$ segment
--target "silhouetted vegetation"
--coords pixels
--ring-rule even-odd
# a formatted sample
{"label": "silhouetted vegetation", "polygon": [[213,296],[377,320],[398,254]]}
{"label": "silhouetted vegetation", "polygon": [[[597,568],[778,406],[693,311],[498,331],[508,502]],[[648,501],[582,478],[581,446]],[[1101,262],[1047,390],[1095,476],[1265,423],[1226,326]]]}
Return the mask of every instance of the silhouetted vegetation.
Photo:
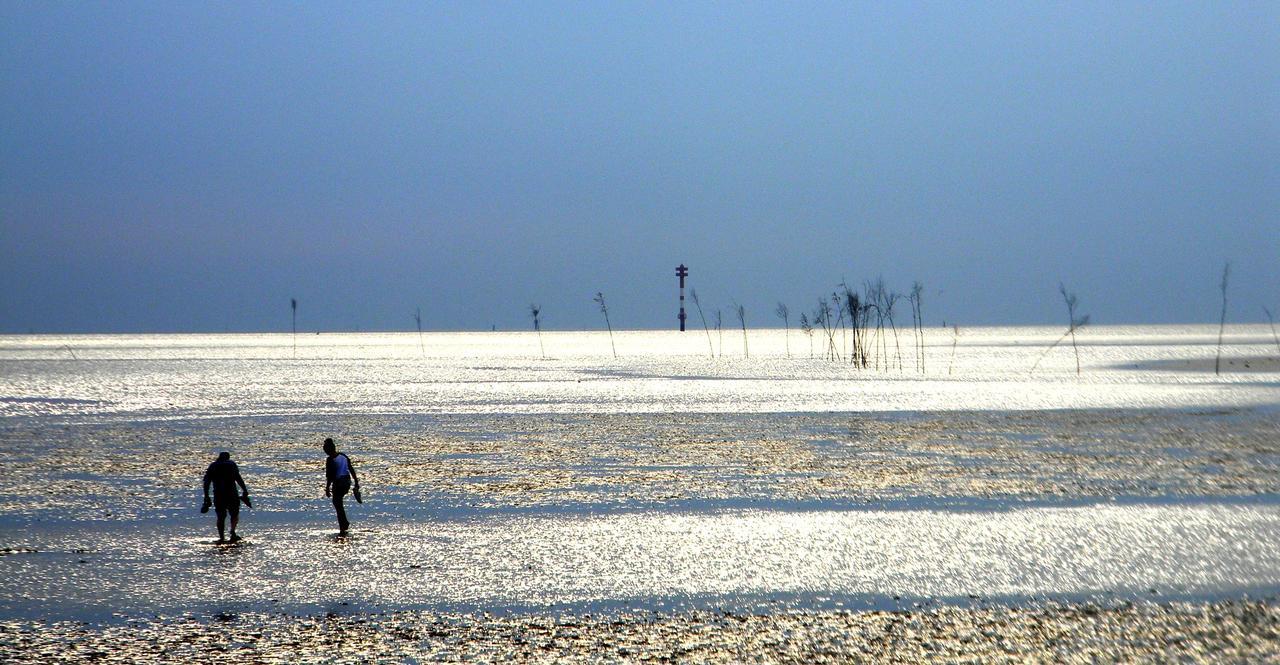
{"label": "silhouetted vegetation", "polygon": [[420,308],[416,308],[415,311],[414,317],[419,338],[421,355],[425,358],[425,347],[424,343]]}
{"label": "silhouetted vegetation", "polygon": [[868,312],[863,306],[861,296],[846,285],[842,283],[842,308],[849,318],[850,344],[848,351],[850,364],[862,369],[867,368],[865,328],[865,322]]}
{"label": "silhouetted vegetation", "polygon": [[616,348],[612,334],[611,323],[609,318],[608,309],[602,292],[598,292],[593,300],[597,303],[605,319],[609,335],[613,357],[617,358]]}
{"label": "silhouetted vegetation", "polygon": [[530,304],[529,308],[533,322],[533,326],[539,342],[540,352],[540,357],[545,360],[546,359],[545,350],[541,336],[540,317],[540,306],[536,304]]}
{"label": "silhouetted vegetation", "polygon": [[[808,340],[809,359],[820,357],[831,362],[847,362],[859,369],[889,370],[896,367],[900,372],[905,368],[897,319],[897,304],[906,299],[911,305],[913,345],[916,369],[923,374],[926,370],[924,321],[922,310],[923,285],[915,281],[910,294],[906,295],[890,290],[881,278],[864,283],[860,291],[843,281],[829,295],[818,298],[815,308],[810,312],[800,312],[798,325]],[[715,310],[714,323],[719,345],[713,343],[708,322],[695,289],[691,297],[702,321],[712,357],[723,357],[723,322],[721,310]],[[784,302],[778,302],[773,313],[783,321],[785,354],[790,358],[790,309]],[[732,307],[743,334],[743,356],[749,358],[749,333],[745,320],[745,306],[735,302]],[[814,336],[820,339],[815,349]]]}
{"label": "silhouetted vegetation", "polygon": [[744,358],[749,358],[748,342],[747,337],[747,331],[745,323],[745,308],[740,304],[735,303],[735,313],[740,323],[743,334],[744,342]]}
{"label": "silhouetted vegetation", "polygon": [[912,289],[908,297],[912,309],[913,329],[913,339],[915,343],[917,370],[925,374],[925,346],[922,307],[922,298],[923,286],[919,281],[913,283]]}
{"label": "silhouetted vegetation", "polygon": [[1068,330],[1043,352],[1031,369],[1033,373],[1043,358],[1066,338],[1070,337],[1075,355],[1077,374],[1081,373],[1078,350],[1075,337],[1075,331],[1089,323],[1089,315],[1077,317],[1076,312],[1078,301],[1076,295],[1067,291],[1064,284],[1060,283],[1059,289],[1068,310],[1069,324]]}
{"label": "silhouetted vegetation", "polygon": [[[903,369],[900,342],[894,311],[895,305],[903,296],[886,288],[882,279],[873,282],[866,282],[861,293],[842,282],[829,297],[820,298],[811,316],[802,315],[802,327],[808,336],[820,328],[826,341],[824,357],[830,361],[847,362],[860,369],[888,370],[894,367],[895,361],[899,370]],[[922,372],[922,340],[917,343],[917,366]],[[923,340],[922,332],[917,331],[917,338]],[[919,312],[913,305],[913,318]],[[810,344],[812,357],[812,338]]]}
{"label": "silhouetted vegetation", "polygon": [[691,299],[695,304],[707,338],[711,357],[715,359],[715,352],[706,319],[704,315],[696,289],[691,289]]}
{"label": "silhouetted vegetation", "polygon": [[[894,356],[896,360],[898,368],[901,372],[903,366],[899,336],[894,317],[894,308],[896,304],[900,299],[901,295],[895,292],[885,290],[882,282],[880,286],[883,302],[883,308],[885,315],[885,319],[888,323],[893,336],[894,348]],[[888,366],[888,359],[886,353],[886,366]]]}
{"label": "silhouetted vegetation", "polygon": [[814,330],[808,319],[807,314],[802,312],[800,319],[800,327],[808,339],[809,347],[809,358],[813,358],[813,350],[812,337]]}
{"label": "silhouetted vegetation", "polygon": [[832,311],[829,302],[826,298],[819,298],[813,316],[814,325],[820,327],[826,340],[826,348],[824,352],[824,357],[829,360],[835,361],[840,359],[836,350],[834,337],[835,331],[831,324]]}
{"label": "silhouetted vegetation", "polygon": [[778,302],[775,310],[775,314],[784,321],[784,338],[787,357],[790,358],[791,356],[789,348],[789,309],[783,302]]}
{"label": "silhouetted vegetation", "polygon": [[717,338],[719,349],[719,356],[723,356],[722,317],[721,310],[717,309],[716,312],[716,318],[715,327],[717,331]]}

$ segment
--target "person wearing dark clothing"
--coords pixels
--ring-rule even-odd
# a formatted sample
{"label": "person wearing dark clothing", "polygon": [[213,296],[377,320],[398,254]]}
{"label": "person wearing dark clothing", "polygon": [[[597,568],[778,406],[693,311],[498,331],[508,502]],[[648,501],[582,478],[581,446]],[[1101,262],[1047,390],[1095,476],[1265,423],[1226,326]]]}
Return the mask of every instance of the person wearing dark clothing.
{"label": "person wearing dark clothing", "polygon": [[326,466],[326,474],[325,497],[332,497],[332,502],[336,512],[340,530],[340,534],[347,534],[350,525],[343,502],[344,497],[350,490],[357,501],[361,502],[359,481],[350,458],[344,453],[339,453],[332,438],[325,438],[323,446],[324,450],[327,455]]}
{"label": "person wearing dark clothing", "polygon": [[[239,505],[242,500],[249,506],[249,493],[237,466],[230,458],[230,452],[221,452],[216,460],[208,466],[203,478],[204,503],[200,512],[207,512],[211,505],[216,508],[219,543],[227,542],[225,535],[225,523],[229,513],[231,520],[230,530],[232,543],[240,539],[236,532],[239,515]],[[243,495],[235,489],[237,485],[243,491]],[[211,501],[210,492],[211,485],[213,489],[213,496]]]}

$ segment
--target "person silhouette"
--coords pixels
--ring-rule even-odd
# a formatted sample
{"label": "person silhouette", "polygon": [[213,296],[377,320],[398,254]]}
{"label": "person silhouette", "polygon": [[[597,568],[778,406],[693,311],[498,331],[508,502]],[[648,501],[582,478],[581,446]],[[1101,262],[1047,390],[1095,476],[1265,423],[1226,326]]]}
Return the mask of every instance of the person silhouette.
{"label": "person silhouette", "polygon": [[[239,519],[239,505],[242,500],[249,506],[249,493],[237,465],[230,459],[230,452],[220,452],[215,461],[208,466],[203,478],[204,502],[200,512],[207,513],[211,505],[216,509],[219,543],[228,542],[225,536],[225,522],[229,513],[231,520],[230,529],[231,535],[230,542],[235,542],[242,539],[236,532]],[[212,484],[214,497],[210,500],[210,488]],[[244,494],[239,494],[236,489],[237,483]]]}
{"label": "person silhouette", "polygon": [[343,499],[350,490],[358,502],[362,502],[358,477],[350,458],[344,453],[338,452],[332,438],[326,438],[323,445],[323,449],[327,455],[326,466],[326,474],[325,497],[332,497],[332,502],[336,512],[340,530],[338,535],[344,535],[348,532],[350,524],[346,514]]}

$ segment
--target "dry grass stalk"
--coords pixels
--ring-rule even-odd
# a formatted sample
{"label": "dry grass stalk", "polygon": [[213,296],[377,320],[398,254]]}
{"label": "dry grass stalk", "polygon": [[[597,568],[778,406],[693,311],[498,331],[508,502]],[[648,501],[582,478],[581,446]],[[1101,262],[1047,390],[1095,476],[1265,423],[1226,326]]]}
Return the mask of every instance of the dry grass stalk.
{"label": "dry grass stalk", "polygon": [[1069,318],[1069,327],[1062,335],[1039,356],[1031,371],[1033,373],[1045,356],[1064,340],[1070,337],[1075,356],[1077,375],[1081,374],[1081,369],[1078,350],[1075,335],[1076,331],[1088,324],[1090,318],[1087,314],[1081,317],[1076,316],[1078,301],[1075,293],[1068,293],[1064,286],[1061,282],[1059,289],[1068,310]]}
{"label": "dry grass stalk", "polygon": [[707,322],[700,304],[699,297],[695,289],[691,289],[691,299],[694,303],[698,311],[700,319],[704,328],[708,342],[710,354],[711,358],[715,358],[715,350],[713,346]]}
{"label": "dry grass stalk", "polygon": [[617,358],[616,346],[615,346],[607,307],[603,293],[598,291],[593,301],[597,303],[605,319],[609,335],[613,357]]}
{"label": "dry grass stalk", "polygon": [[908,297],[912,309],[913,325],[913,337],[915,341],[917,368],[921,373],[925,373],[925,359],[924,332],[922,310],[922,298],[923,286],[919,281],[913,283],[912,289]]}
{"label": "dry grass stalk", "polygon": [[535,332],[539,341],[540,353],[540,357],[544,360],[546,359],[545,350],[541,334],[540,317],[540,306],[536,304],[530,304],[529,308],[532,319]]}
{"label": "dry grass stalk", "polygon": [[740,323],[743,334],[744,342],[744,358],[749,358],[749,353],[747,335],[747,330],[745,324],[745,307],[735,302],[734,306],[736,315]]}
{"label": "dry grass stalk", "polygon": [[791,356],[789,348],[789,309],[783,302],[778,302],[775,310],[775,314],[784,321],[784,338],[786,349],[786,354],[789,359]]}
{"label": "dry grass stalk", "polygon": [[807,314],[802,312],[800,319],[800,327],[808,339],[809,351],[809,358],[812,359],[813,355],[813,341],[812,343],[813,328],[808,319]]}
{"label": "dry grass stalk", "polygon": [[425,347],[424,343],[420,308],[416,308],[414,316],[420,344],[420,350],[422,357],[425,357]]}

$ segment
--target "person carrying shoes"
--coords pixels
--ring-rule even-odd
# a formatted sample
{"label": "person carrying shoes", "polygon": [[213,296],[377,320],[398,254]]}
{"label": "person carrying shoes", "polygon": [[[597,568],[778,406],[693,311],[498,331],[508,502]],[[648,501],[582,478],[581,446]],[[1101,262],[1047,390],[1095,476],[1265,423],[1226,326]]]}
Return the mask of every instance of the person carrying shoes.
{"label": "person carrying shoes", "polygon": [[[208,466],[203,478],[204,502],[200,512],[207,513],[211,506],[215,506],[220,543],[228,542],[225,536],[225,524],[228,513],[230,516],[230,543],[242,540],[236,531],[239,519],[239,508],[241,501],[250,506],[248,490],[236,464],[231,460],[230,453],[225,451],[220,453],[215,461]],[[236,489],[237,483],[244,494],[238,493]],[[210,492],[211,485],[213,489],[213,496],[211,501]]]}

